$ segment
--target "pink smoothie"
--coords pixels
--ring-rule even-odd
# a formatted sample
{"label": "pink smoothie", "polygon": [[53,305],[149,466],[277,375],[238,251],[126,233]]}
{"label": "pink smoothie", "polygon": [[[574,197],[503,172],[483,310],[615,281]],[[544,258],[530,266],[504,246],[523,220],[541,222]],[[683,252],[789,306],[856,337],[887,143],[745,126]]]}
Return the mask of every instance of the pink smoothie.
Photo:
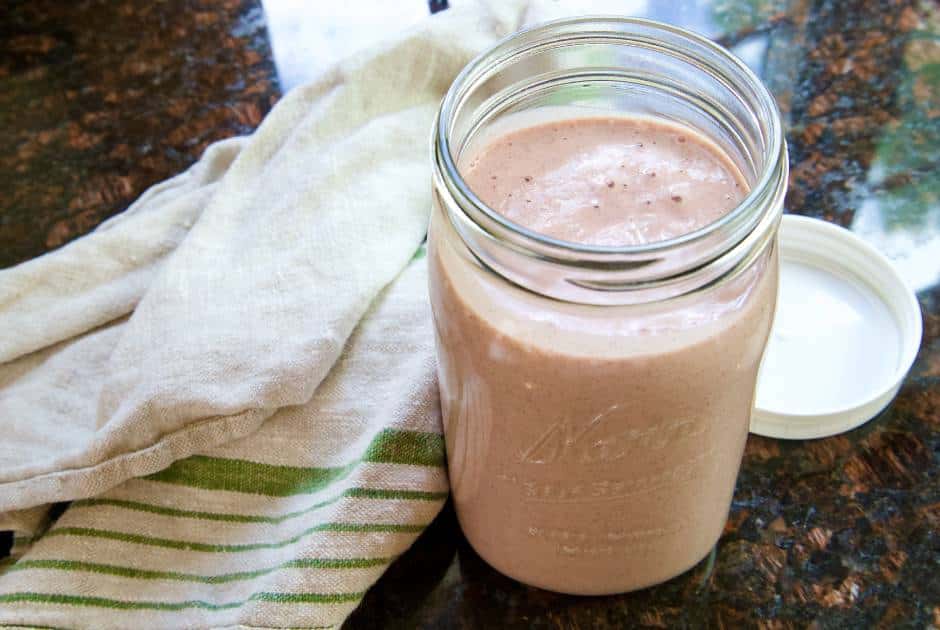
{"label": "pink smoothie", "polygon": [[[596,594],[623,592],[661,582],[690,568],[710,551],[724,527],[748,429],[757,372],[771,323],[776,293],[776,253],[769,248],[747,270],[703,291],[666,301],[630,306],[594,306],[556,301],[517,287],[477,264],[439,207],[435,210],[430,241],[431,294],[439,352],[439,372],[450,478],[459,521],[470,543],[483,558],[505,574],[536,586],[569,593]],[[516,129],[494,138],[460,161],[463,178],[482,201],[520,226],[563,240],[605,245],[633,245],[675,237],[702,228],[732,210],[747,193],[747,184],[736,167],[716,145],[687,128],[648,119],[611,117],[562,120]]]}
{"label": "pink smoothie", "polygon": [[493,141],[468,160],[462,176],[474,192],[492,208],[509,219],[529,229],[562,240],[598,245],[635,245],[673,238],[703,228],[737,206],[747,193],[747,187],[737,168],[712,142],[684,128],[647,119],[597,118],[543,124],[524,128]]}

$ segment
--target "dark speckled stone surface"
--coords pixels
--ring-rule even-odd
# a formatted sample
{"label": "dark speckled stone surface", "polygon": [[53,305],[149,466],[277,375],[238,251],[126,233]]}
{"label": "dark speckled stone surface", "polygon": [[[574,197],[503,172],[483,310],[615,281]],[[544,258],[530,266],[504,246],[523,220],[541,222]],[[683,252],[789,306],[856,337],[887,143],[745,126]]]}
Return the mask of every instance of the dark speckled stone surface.
{"label": "dark speckled stone surface", "polygon": [[6,0],[0,4],[0,268],[34,257],[89,231],[105,219],[122,210],[152,184],[187,168],[211,141],[252,131],[275,101],[277,88],[261,7],[256,0],[164,0],[157,2],[94,0]]}
{"label": "dark speckled stone surface", "polygon": [[[917,291],[924,317],[924,336],[918,359],[894,404],[867,425],[840,436],[805,443],[750,437],[726,530],[713,554],[686,575],[645,591],[613,597],[567,597],[523,586],[491,570],[465,543],[449,506],[411,549],[389,569],[348,622],[346,628],[741,628],[940,628],[940,9],[935,3],[906,0],[683,0],[648,4],[649,16],[696,28],[732,47],[759,72],[778,98],[788,127],[792,172],[788,211],[830,219],[854,230],[892,258]],[[259,5],[248,0],[209,0],[36,2],[8,1],[0,9],[0,268],[22,261],[74,239],[124,207],[152,183],[185,168],[213,140],[254,129],[278,94]]]}

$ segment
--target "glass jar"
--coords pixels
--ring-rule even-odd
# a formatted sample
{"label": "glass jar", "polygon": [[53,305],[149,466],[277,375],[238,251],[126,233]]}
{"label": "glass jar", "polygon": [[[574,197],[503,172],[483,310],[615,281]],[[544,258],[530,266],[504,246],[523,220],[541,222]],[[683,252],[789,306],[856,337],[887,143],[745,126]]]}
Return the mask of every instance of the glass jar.
{"label": "glass jar", "polygon": [[[565,593],[602,594],[629,591],[662,582],[694,566],[713,549],[725,523],[748,431],[757,374],[773,318],[778,277],[776,237],[787,181],[787,157],[776,103],[752,72],[729,52],[698,35],[667,25],[639,19],[592,17],[553,22],[515,34],[478,57],[455,80],[441,106],[432,137],[434,188],[429,244],[430,291],[437,339],[439,380],[451,486],[459,522],[472,547],[494,568],[525,583]],[[485,138],[538,121],[597,116],[649,116],[684,125],[715,142],[739,168],[751,189],[741,204],[715,223],[671,240],[630,247],[593,246],[556,240],[513,223],[482,203],[462,179],[460,165]]]}

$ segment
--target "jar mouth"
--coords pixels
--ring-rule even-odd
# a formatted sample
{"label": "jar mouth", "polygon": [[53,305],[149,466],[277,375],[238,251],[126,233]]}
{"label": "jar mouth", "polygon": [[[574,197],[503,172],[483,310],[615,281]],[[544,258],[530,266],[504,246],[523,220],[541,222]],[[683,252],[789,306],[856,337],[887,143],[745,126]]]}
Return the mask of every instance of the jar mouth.
{"label": "jar mouth", "polygon": [[[716,235],[724,233],[724,249],[744,239],[760,222],[761,209],[768,207],[768,197],[781,198],[785,188],[787,161],[782,129],[776,101],[759,79],[743,62],[729,51],[708,39],[691,31],[653,20],[617,16],[597,15],[550,21],[516,32],[477,56],[458,75],[442,101],[432,140],[434,159],[444,184],[478,227],[491,234],[498,232],[514,241],[517,249],[532,250],[534,255],[565,261],[578,260],[582,266],[591,262],[606,266],[613,259],[634,261],[632,267],[640,259],[654,259],[678,249],[713,239]],[[506,65],[512,58],[546,46],[560,47],[586,41],[621,43],[647,47],[657,47],[668,54],[680,54],[703,69],[710,72],[730,89],[745,89],[752,98],[753,113],[760,123],[763,148],[762,164],[748,194],[736,207],[718,219],[696,230],[669,239],[640,244],[618,246],[589,244],[563,240],[534,231],[505,217],[488,206],[469,188],[458,168],[451,134],[463,100],[483,76]],[[676,47],[684,43],[699,51],[707,51],[711,59],[694,58]]]}

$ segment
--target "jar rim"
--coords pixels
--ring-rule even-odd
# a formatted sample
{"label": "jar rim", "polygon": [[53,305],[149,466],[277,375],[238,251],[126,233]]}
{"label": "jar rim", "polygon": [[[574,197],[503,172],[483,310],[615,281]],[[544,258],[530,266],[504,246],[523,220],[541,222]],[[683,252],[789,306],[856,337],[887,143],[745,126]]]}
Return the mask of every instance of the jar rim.
{"label": "jar rim", "polygon": [[[433,152],[439,169],[447,174],[451,191],[496,225],[531,244],[566,254],[600,260],[612,257],[657,255],[707,239],[711,236],[743,221],[780,184],[781,160],[786,168],[786,152],[782,126],[776,101],[763,83],[745,63],[724,47],[693,31],[655,20],[611,15],[588,15],[545,22],[518,31],[502,39],[469,62],[456,77],[441,104],[434,129]],[[634,245],[596,245],[563,240],[540,233],[512,221],[488,206],[468,186],[457,167],[449,133],[457,108],[474,80],[494,66],[521,52],[545,44],[553,39],[541,37],[566,28],[585,37],[603,35],[623,38],[630,35],[630,27],[661,32],[706,48],[743,77],[744,81],[757,97],[759,107],[767,116],[768,131],[765,136],[765,159],[755,183],[742,201],[733,209],[718,219],[696,230],[669,239]],[[606,24],[621,26],[620,30],[577,31],[577,27]],[[750,226],[736,241],[740,241],[758,225],[760,217],[756,215]],[[513,46],[524,37],[539,37],[535,41],[523,46]]]}

